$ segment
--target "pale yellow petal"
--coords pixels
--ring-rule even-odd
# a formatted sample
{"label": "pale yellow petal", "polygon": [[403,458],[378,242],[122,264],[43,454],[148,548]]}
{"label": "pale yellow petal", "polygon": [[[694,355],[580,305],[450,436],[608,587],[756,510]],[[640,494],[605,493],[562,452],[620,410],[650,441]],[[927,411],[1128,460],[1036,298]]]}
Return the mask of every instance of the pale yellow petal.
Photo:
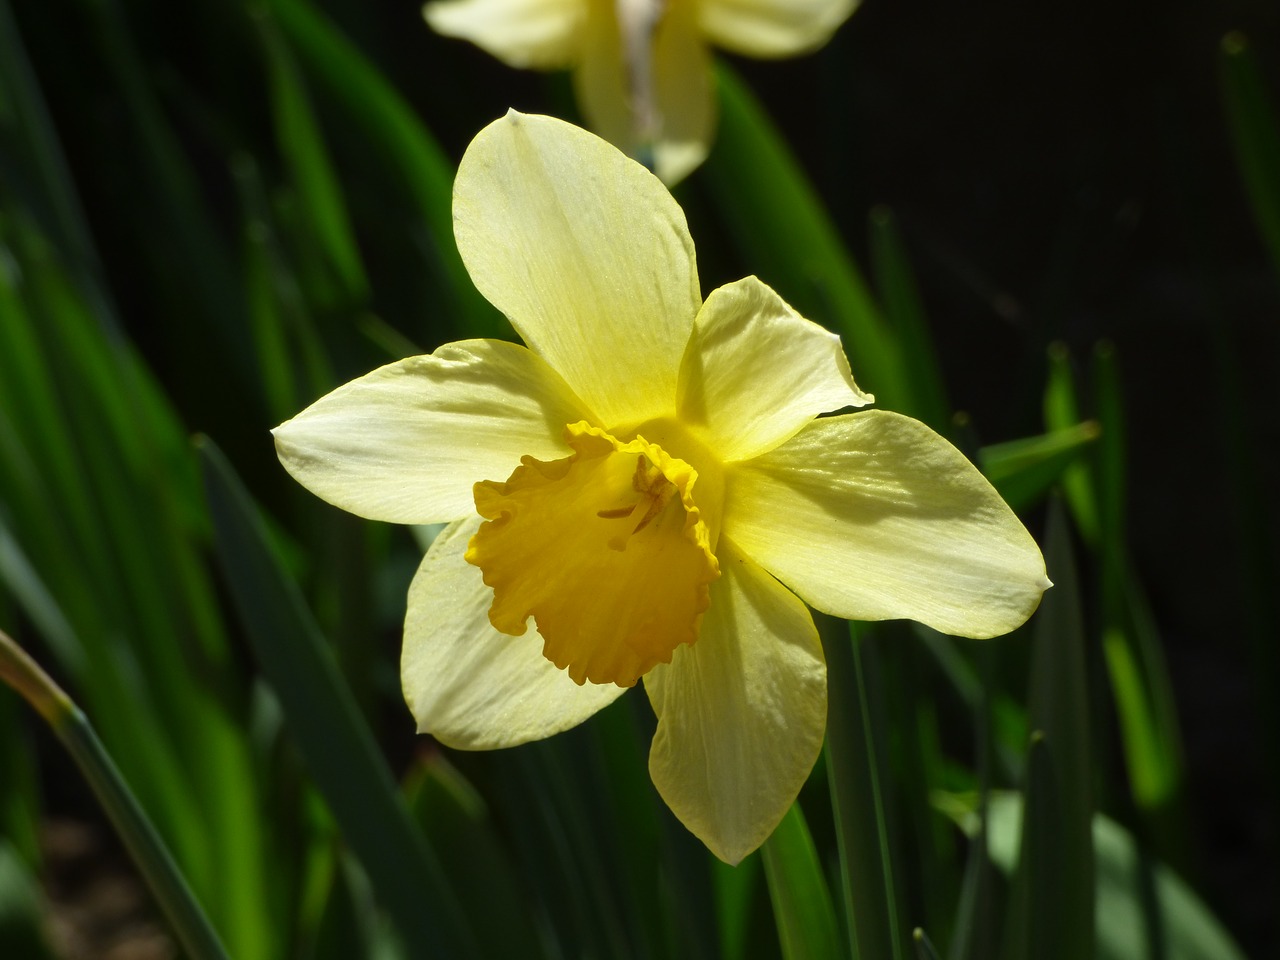
{"label": "pale yellow petal", "polygon": [[499,633],[489,624],[488,611],[493,592],[483,584],[480,570],[462,560],[468,542],[482,521],[476,515],[453,523],[440,534],[421,564],[410,588],[401,663],[403,692],[421,733],[429,733],[445,744],[460,749],[490,749],[511,746],[547,737],[576,726],[626,691],[617,685],[576,684],[542,655],[542,639],[532,627],[520,638]]}
{"label": "pale yellow petal", "polygon": [[780,448],[727,470],[724,534],[816,609],[853,620],[914,619],[946,633],[978,638],[1000,635],[1020,626],[1037,607],[1048,582],[1041,552],[1029,533],[987,481],[952,445],[915,420],[890,412],[870,411],[816,420]]}
{"label": "pale yellow petal", "polygon": [[839,337],[800,316],[770,288],[752,276],[712,291],[699,314],[681,372],[679,409],[681,420],[701,435],[705,443],[725,462],[752,458],[784,442],[817,416],[851,406],[861,407],[873,399],[855,386]]}
{"label": "pale yellow petal", "polygon": [[409,358],[388,365],[336,389],[273,431],[278,457],[291,475],[317,496],[345,510],[370,519],[413,524],[449,521],[473,512],[472,487],[476,481],[506,478],[525,454],[551,460],[565,455],[564,426],[592,416],[551,367],[523,346],[499,341],[474,340],[446,344],[430,355]]}
{"label": "pale yellow petal", "polygon": [[440,0],[424,5],[423,15],[430,27],[441,35],[468,40],[509,65],[517,68],[562,69],[571,65],[579,55],[586,12],[586,0]]}
{"label": "pale yellow petal", "polygon": [[859,0],[701,0],[699,7],[702,29],[712,42],[728,51],[752,57],[767,58],[786,57],[810,52],[824,45],[835,31],[857,8]]}
{"label": "pale yellow petal", "polygon": [[532,349],[548,361],[596,414],[610,427],[673,413],[680,359],[700,302],[693,247],[682,211],[656,177],[597,137],[557,119],[512,113],[482,130],[465,153],[455,184],[454,213],[458,246],[475,284],[509,319]]}
{"label": "pale yellow petal", "polygon": [[642,0],[626,8],[630,21],[620,21],[618,4],[609,0],[591,0],[580,64],[574,75],[575,95],[589,127],[630,156],[643,159],[667,185],[683,179],[706,158],[713,129],[715,105],[710,54],[698,26],[696,5],[683,3],[655,9],[648,0]]}
{"label": "pale yellow petal", "polygon": [[734,865],[766,839],[799,793],[820,751],[826,722],[826,669],[816,629],[805,605],[722,536],[718,552],[723,575],[712,588],[712,600],[696,644],[678,649],[670,665],[657,666],[644,677],[645,687],[659,721],[648,764],[653,782],[675,815],[720,858]]}
{"label": "pale yellow petal", "polygon": [[589,0],[581,57],[573,74],[573,85],[577,103],[589,128],[629,156],[636,157],[639,147],[639,122],[630,90],[630,80],[623,52],[624,48],[615,3],[610,0]]}
{"label": "pale yellow petal", "polygon": [[673,3],[668,5],[653,37],[652,66],[656,134],[653,145],[654,171],[663,182],[672,185],[685,178],[705,160],[710,146],[715,120],[715,100],[710,52],[699,30],[696,5],[688,3]]}

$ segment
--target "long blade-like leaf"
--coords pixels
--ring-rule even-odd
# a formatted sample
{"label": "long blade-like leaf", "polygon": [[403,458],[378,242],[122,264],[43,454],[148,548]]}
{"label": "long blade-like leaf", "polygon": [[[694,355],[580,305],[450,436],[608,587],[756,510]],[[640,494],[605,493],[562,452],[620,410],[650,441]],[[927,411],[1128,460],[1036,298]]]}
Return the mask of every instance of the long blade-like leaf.
{"label": "long blade-like leaf", "polygon": [[199,443],[207,493],[215,527],[218,551],[235,602],[260,665],[280,699],[291,735],[347,838],[364,865],[376,891],[415,956],[462,957],[475,955],[475,948],[441,866],[410,819],[383,758],[303,601],[276,561],[255,508],[222,455],[210,441]]}

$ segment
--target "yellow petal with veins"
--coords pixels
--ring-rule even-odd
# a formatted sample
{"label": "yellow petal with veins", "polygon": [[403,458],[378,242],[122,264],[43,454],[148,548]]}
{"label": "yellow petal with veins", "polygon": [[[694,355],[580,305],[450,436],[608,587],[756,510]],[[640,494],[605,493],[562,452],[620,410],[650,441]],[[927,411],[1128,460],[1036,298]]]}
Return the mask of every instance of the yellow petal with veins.
{"label": "yellow petal with veins", "polygon": [[547,463],[527,456],[506,482],[481,481],[474,489],[477,512],[487,520],[471,540],[465,560],[481,568],[484,582],[495,590],[489,621],[503,634],[522,636],[531,615],[544,639],[544,655],[576,682],[611,683],[629,687],[655,664],[670,662],[675,648],[696,641],[702,617],[709,604],[709,584],[720,576],[707,525],[695,503],[696,470],[640,436],[625,443],[584,422],[569,427],[565,435],[574,455]]}

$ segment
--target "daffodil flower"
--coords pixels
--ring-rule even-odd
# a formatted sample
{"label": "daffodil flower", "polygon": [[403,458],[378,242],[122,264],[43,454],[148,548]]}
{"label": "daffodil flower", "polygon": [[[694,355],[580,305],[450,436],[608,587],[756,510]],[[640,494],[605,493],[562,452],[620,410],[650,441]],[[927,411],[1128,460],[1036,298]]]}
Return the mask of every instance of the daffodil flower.
{"label": "daffodil flower", "polygon": [[706,156],[714,127],[714,96],[709,43],[748,57],[776,58],[800,55],[820,48],[855,9],[859,0],[436,0],[423,7],[428,25],[443,35],[469,40],[512,67],[543,69],[572,69],[577,100],[589,126],[633,157],[645,157],[663,181],[674,184],[696,168]]}
{"label": "daffodil flower", "polygon": [[527,345],[472,339],[387,365],[332,392],[274,431],[279,457],[294,478],[331,504],[368,518],[407,524],[448,523],[422,562],[410,588],[402,660],[403,689],[420,731],[460,749],[499,748],[546,737],[582,722],[641,680],[658,720],[649,763],[652,780],[671,809],[716,855],[733,864],[762,843],[796,797],[819,752],[826,723],[826,674],[822,648],[807,605],[843,618],[912,618],[950,634],[987,638],[1014,629],[1032,613],[1048,583],[1038,546],[995,491],[955,448],[917,421],[887,411],[833,412],[862,407],[872,399],[856,386],[838,338],[798,314],[753,276],[701,296],[693,247],[682,211],[656,177],[595,136],[555,119],[511,113],[479,133],[462,159],[454,191],[455,234],[464,261],[479,290],[507,316]]}

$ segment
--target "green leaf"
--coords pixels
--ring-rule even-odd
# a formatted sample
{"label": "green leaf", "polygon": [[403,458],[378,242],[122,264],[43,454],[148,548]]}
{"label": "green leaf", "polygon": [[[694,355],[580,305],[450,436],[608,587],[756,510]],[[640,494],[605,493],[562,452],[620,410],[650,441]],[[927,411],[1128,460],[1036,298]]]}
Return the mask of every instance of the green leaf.
{"label": "green leaf", "polygon": [[788,960],[833,960],[841,955],[840,939],[830,892],[811,836],[799,805],[794,803],[762,848],[765,872],[783,957]]}
{"label": "green leaf", "polygon": [[844,625],[818,614],[818,621],[828,667],[828,720],[825,750],[840,857],[843,903],[854,957],[903,960],[905,943],[902,936],[887,811],[882,720],[868,696],[870,687],[865,678],[868,641],[857,636],[862,625]]}
{"label": "green leaf", "polygon": [[452,188],[455,169],[410,107],[380,72],[312,6],[300,0],[264,0],[259,15],[271,17],[296,52],[307,73],[331,104],[341,109],[345,126],[361,137],[361,150],[375,154],[382,164],[386,176],[403,187],[424,227],[430,252],[428,260],[437,272],[434,288],[442,299],[431,312],[445,318],[457,335],[500,336],[511,332],[503,317],[477,293],[457,251],[452,228]]}
{"label": "green leaf", "polygon": [[428,754],[407,779],[404,792],[409,809],[442,861],[452,864],[449,883],[466,912],[483,957],[543,957],[516,871],[491,821],[485,799],[441,753]]}
{"label": "green leaf", "polygon": [[[84,211],[37,80],[21,40],[8,0],[0,0],[0,157],[0,183],[7,198],[18,198],[68,259],[80,288],[110,316],[100,260],[93,244]],[[113,317],[109,320],[114,330],[116,324]]]}
{"label": "green leaf", "polygon": [[716,143],[696,181],[708,189],[732,238],[739,243],[754,273],[774,288],[803,315],[840,333],[859,384],[875,393],[880,406],[900,410],[913,408],[916,398],[891,331],[885,325],[861,275],[844,246],[821,201],[786,144],[742,81],[723,63],[718,64],[720,119]]}
{"label": "green leaf", "polygon": [[[277,28],[268,18],[260,17],[258,21],[267,67],[277,142],[290,171],[291,180],[300,200],[308,237],[314,238],[326,266],[333,272],[341,287],[341,298],[348,305],[363,301],[368,293],[368,283],[350,222],[341,187],[331,161],[301,73],[289,49],[279,36]],[[324,271],[315,271],[312,289],[324,282]]]}
{"label": "green leaf", "polygon": [[44,935],[44,914],[39,883],[29,866],[8,841],[0,834],[0,955],[27,960],[53,960],[54,955]]}
{"label": "green leaf", "polygon": [[983,447],[979,452],[979,465],[998,492],[1016,512],[1035,505],[1055,483],[1066,478],[1067,472],[1079,464],[1081,455],[1097,438],[1100,432],[1097,423],[1086,421],[1039,436],[1020,439]]}
{"label": "green leaf", "polygon": [[[1097,903],[1094,921],[1097,960],[1128,960],[1159,955],[1163,960],[1245,960],[1245,955],[1207,907],[1168,866],[1147,856],[1127,830],[1103,814],[1095,814],[1090,827],[1095,858]],[[992,861],[1005,875],[1014,871],[1018,857],[1018,838],[1022,831],[1023,803],[1019,795],[1006,793],[991,796],[988,814],[989,848]],[[971,834],[973,823],[962,817],[956,822]]]}
{"label": "green leaf", "polygon": [[935,948],[923,930],[917,927],[913,932],[913,940],[916,952],[917,960],[940,960]]}
{"label": "green leaf", "polygon": [[134,796],[84,713],[24,650],[0,630],[0,679],[22,695],[63,743],[93,791],[183,945],[194,960],[227,960],[227,953],[161,837]]}
{"label": "green leaf", "polygon": [[1234,30],[1221,40],[1219,61],[1221,84],[1238,164],[1255,220],[1271,255],[1278,276],[1280,276],[1280,120],[1270,99],[1262,73],[1250,49],[1250,43],[1243,33]]}
{"label": "green leaf", "polygon": [[1185,774],[1178,715],[1162,643],[1129,556],[1126,517],[1128,450],[1119,363],[1114,346],[1103,342],[1095,348],[1094,366],[1098,415],[1104,432],[1097,450],[1096,472],[1100,521],[1101,585],[1104,651],[1121,731],[1125,762],[1134,803],[1148,819],[1149,836],[1155,839],[1158,854],[1180,867],[1189,861],[1186,819],[1181,807]]}
{"label": "green leaf", "polygon": [[[1043,404],[1045,426],[1051,435],[1078,428],[1082,420],[1079,407],[1070,354],[1065,344],[1056,341],[1048,350],[1049,365]],[[1096,547],[1100,537],[1099,509],[1088,462],[1075,461],[1065,466],[1059,480],[1076,524],[1086,543]]]}
{"label": "green leaf", "polygon": [[1089,719],[1091,703],[1086,669],[1084,633],[1070,533],[1062,504],[1055,499],[1050,506],[1045,546],[1046,566],[1055,586],[1047,592],[1035,619],[1028,718],[1033,727],[1026,785],[1026,812],[1018,868],[1011,893],[1010,926],[1006,955],[1013,960],[1029,956],[1054,960],[1088,960],[1092,953],[1094,863],[1090,827],[1094,807]]}
{"label": "green leaf", "polygon": [[913,388],[911,404],[899,411],[921,420],[940,433],[946,433],[951,423],[951,410],[932,337],[913,273],[894,216],[889,208],[881,206],[871,211],[871,257],[877,288],[886,318],[897,335],[904,372]]}
{"label": "green leaf", "polygon": [[4,544],[0,573],[36,622],[49,631],[47,641],[99,722],[104,740],[237,955],[249,958],[272,956],[280,948],[271,925],[279,875],[262,869],[271,856],[271,841],[260,832],[260,796],[230,706],[238,681],[228,668],[229,652],[211,585],[196,553],[201,523],[194,463],[177,418],[128,344],[118,338],[33,222],[20,214],[0,221],[0,236],[18,267],[0,279],[0,438],[10,469],[0,470],[0,539]]}
{"label": "green leaf", "polygon": [[281,702],[289,731],[350,844],[363,864],[380,899],[392,917],[412,954],[445,957],[477,956],[476,947],[442,867],[410,819],[377,744],[357,709],[352,695],[294,585],[286,577],[272,553],[261,520],[228,464],[212,443],[204,439],[199,446],[220,560],[257,659]]}

